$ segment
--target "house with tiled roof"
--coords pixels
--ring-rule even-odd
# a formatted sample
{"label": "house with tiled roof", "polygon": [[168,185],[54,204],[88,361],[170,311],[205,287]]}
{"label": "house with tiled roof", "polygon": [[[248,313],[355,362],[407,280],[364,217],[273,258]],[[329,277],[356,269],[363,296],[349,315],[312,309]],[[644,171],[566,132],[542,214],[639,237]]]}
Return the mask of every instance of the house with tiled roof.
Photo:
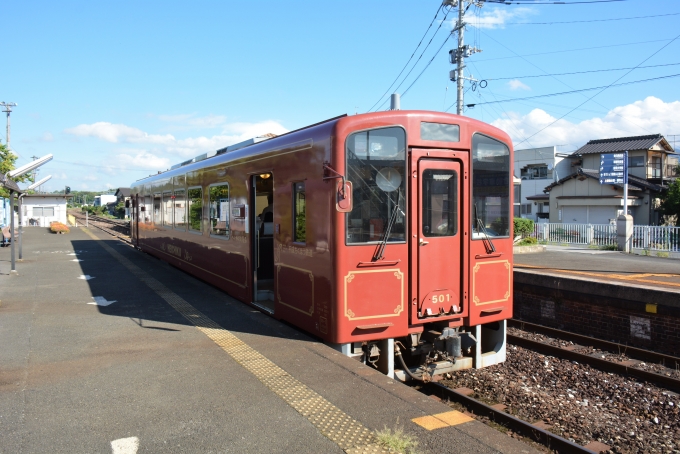
{"label": "house with tiled roof", "polygon": [[612,223],[623,211],[623,184],[599,184],[601,154],[628,151],[628,172],[629,182],[627,206],[629,214],[633,216],[634,223],[640,225],[655,225],[659,223],[658,200],[671,182],[677,177],[678,156],[665,138],[659,134],[652,135],[593,140],[569,155],[572,170],[569,174],[549,185],[543,191],[549,195],[550,211],[550,223],[578,223],[601,224]]}

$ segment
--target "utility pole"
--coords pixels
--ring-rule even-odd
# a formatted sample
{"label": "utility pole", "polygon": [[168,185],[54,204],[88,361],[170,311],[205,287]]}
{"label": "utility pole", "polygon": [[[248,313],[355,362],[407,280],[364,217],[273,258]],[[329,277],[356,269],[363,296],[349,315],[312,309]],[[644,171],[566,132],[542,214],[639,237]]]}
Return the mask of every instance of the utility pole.
{"label": "utility pole", "polygon": [[466,0],[443,0],[443,6],[458,7],[458,20],[451,33],[457,32],[458,38],[458,47],[449,51],[450,59],[450,63],[456,65],[456,69],[449,72],[450,80],[456,82],[457,86],[457,93],[456,114],[462,115],[464,104],[464,81],[468,80],[472,82],[478,82],[473,77],[464,77],[464,70],[465,66],[464,59],[475,53],[481,52],[481,49],[465,45],[464,40],[464,33],[465,27],[464,16],[467,8],[473,4],[478,7],[482,6],[482,1]]}
{"label": "utility pole", "polygon": [[17,106],[17,103],[11,102],[0,102],[0,106],[4,107],[3,113],[4,112],[6,112],[7,116],[6,139],[6,144],[8,149],[10,149],[10,114],[12,110],[12,106],[13,107]]}

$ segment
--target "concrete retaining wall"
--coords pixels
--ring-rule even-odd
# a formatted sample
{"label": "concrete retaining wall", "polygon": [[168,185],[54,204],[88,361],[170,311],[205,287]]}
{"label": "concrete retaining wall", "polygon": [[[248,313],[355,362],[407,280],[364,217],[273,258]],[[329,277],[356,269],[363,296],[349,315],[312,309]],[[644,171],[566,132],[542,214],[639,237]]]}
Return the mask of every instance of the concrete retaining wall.
{"label": "concrete retaining wall", "polygon": [[654,350],[680,357],[680,291],[664,290],[642,286],[620,285],[582,278],[576,279],[555,275],[514,270],[514,318],[620,343]]}

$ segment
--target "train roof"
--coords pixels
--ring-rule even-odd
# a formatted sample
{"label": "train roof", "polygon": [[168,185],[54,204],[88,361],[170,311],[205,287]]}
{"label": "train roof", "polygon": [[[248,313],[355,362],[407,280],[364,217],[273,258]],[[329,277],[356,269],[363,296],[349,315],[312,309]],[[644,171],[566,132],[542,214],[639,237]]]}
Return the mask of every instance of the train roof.
{"label": "train roof", "polygon": [[[464,125],[490,133],[511,144],[510,138],[505,132],[493,126],[475,119],[444,112],[420,110],[397,110],[359,114],[350,116],[346,114],[341,115],[279,135],[267,134],[260,136],[207,153],[202,154],[173,166],[168,169],[138,180],[130,186],[137,186],[143,181],[152,181],[165,178],[206,166],[220,163],[258,154],[271,148],[271,142],[281,142],[282,147],[289,143],[294,143],[296,135],[313,129],[332,128],[339,122],[379,123],[383,127],[398,124],[395,120],[416,117],[420,120],[424,118],[429,121],[435,121],[450,122],[455,119],[456,124]],[[225,155],[229,155],[227,159]]]}

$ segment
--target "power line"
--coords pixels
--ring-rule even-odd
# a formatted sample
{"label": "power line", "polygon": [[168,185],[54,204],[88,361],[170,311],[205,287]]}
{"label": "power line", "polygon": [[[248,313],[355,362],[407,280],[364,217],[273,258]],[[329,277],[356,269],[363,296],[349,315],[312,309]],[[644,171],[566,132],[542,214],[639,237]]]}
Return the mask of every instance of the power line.
{"label": "power line", "polygon": [[488,78],[484,79],[488,81],[503,80],[522,79],[531,78],[547,77],[568,75],[572,75],[593,73],[604,72],[619,71],[633,69],[639,69],[661,67],[671,66],[675,66],[680,65],[680,63],[672,63],[668,64],[650,65],[644,66],[640,66],[636,68],[630,67],[593,70],[573,72],[561,73],[546,74],[538,75],[530,75],[510,77]]}
{"label": "power line", "polygon": [[414,50],[412,54],[398,75],[392,83],[379,99],[369,110],[370,112],[374,108],[391,89],[397,81],[409,64],[425,38],[427,35],[438,15],[442,8],[443,4],[440,4],[434,17],[428,27],[426,31],[420,40],[420,41]]}
{"label": "power line", "polygon": [[614,2],[618,2],[627,1],[629,0],[600,0],[578,1],[569,2],[563,1],[546,1],[542,2],[524,1],[517,1],[495,0],[482,0],[488,3],[493,3],[509,5],[516,4],[544,5],[561,5],[584,4],[607,3]]}
{"label": "power line", "polygon": [[[448,15],[451,9],[447,10],[442,20],[427,44],[419,56],[416,61],[408,72],[403,78],[401,82],[399,83],[395,89],[395,91],[399,89],[403,83],[404,83],[411,73],[415,68],[422,57],[429,47],[432,41],[439,31],[445,22]],[[387,102],[387,98],[380,106],[381,107]],[[429,66],[429,62],[426,67]],[[448,40],[449,35],[446,39]]]}
{"label": "power line", "polygon": [[661,40],[656,40],[637,42],[617,44],[582,48],[570,49],[545,52],[531,54],[527,54],[504,57],[498,57],[485,59],[475,60],[478,62],[499,60],[526,57],[570,52],[574,52],[586,50],[602,49],[604,48],[619,47],[633,45],[655,43],[660,42],[673,41],[673,39],[659,39]]}
{"label": "power line", "polygon": [[[490,101],[482,103],[472,104],[468,104],[467,107],[474,107],[478,105],[495,103],[510,102],[522,100],[537,99],[537,98],[550,97],[571,94],[594,90],[610,88],[611,87],[628,85],[645,82],[664,79],[679,77],[680,73],[676,74],[670,75],[621,83],[613,83],[605,86],[593,87],[549,94],[530,96],[529,97],[515,98],[497,101]],[[616,80],[619,80],[626,75],[624,76]],[[638,68],[632,68],[631,70]]]}
{"label": "power line", "polygon": [[433,56],[416,78],[406,89],[402,94],[403,97],[409,90],[417,81],[422,75],[436,57],[447,42],[451,35],[449,34],[446,38],[442,44],[437,50]]}
{"label": "power line", "polygon": [[[530,136],[517,144],[518,145],[523,142],[527,141],[538,134],[556,123],[563,118],[575,111],[588,102],[607,89],[626,76],[636,68],[633,68],[625,74],[620,77],[613,82],[608,86],[599,91],[589,98],[565,114],[555,120],[535,133]],[[680,37],[680,34],[668,43],[663,46],[651,55],[637,65],[638,67],[644,63],[660,52]]]}
{"label": "power line", "polygon": [[[631,20],[662,17],[680,15],[680,13],[670,13],[666,14],[629,17],[619,18],[597,19],[587,20],[565,21],[543,22],[505,22],[501,25],[544,25],[567,24],[582,23],[605,22],[616,21]],[[490,22],[485,22],[481,21],[474,24],[474,26],[483,25],[497,25],[496,23]]]}

